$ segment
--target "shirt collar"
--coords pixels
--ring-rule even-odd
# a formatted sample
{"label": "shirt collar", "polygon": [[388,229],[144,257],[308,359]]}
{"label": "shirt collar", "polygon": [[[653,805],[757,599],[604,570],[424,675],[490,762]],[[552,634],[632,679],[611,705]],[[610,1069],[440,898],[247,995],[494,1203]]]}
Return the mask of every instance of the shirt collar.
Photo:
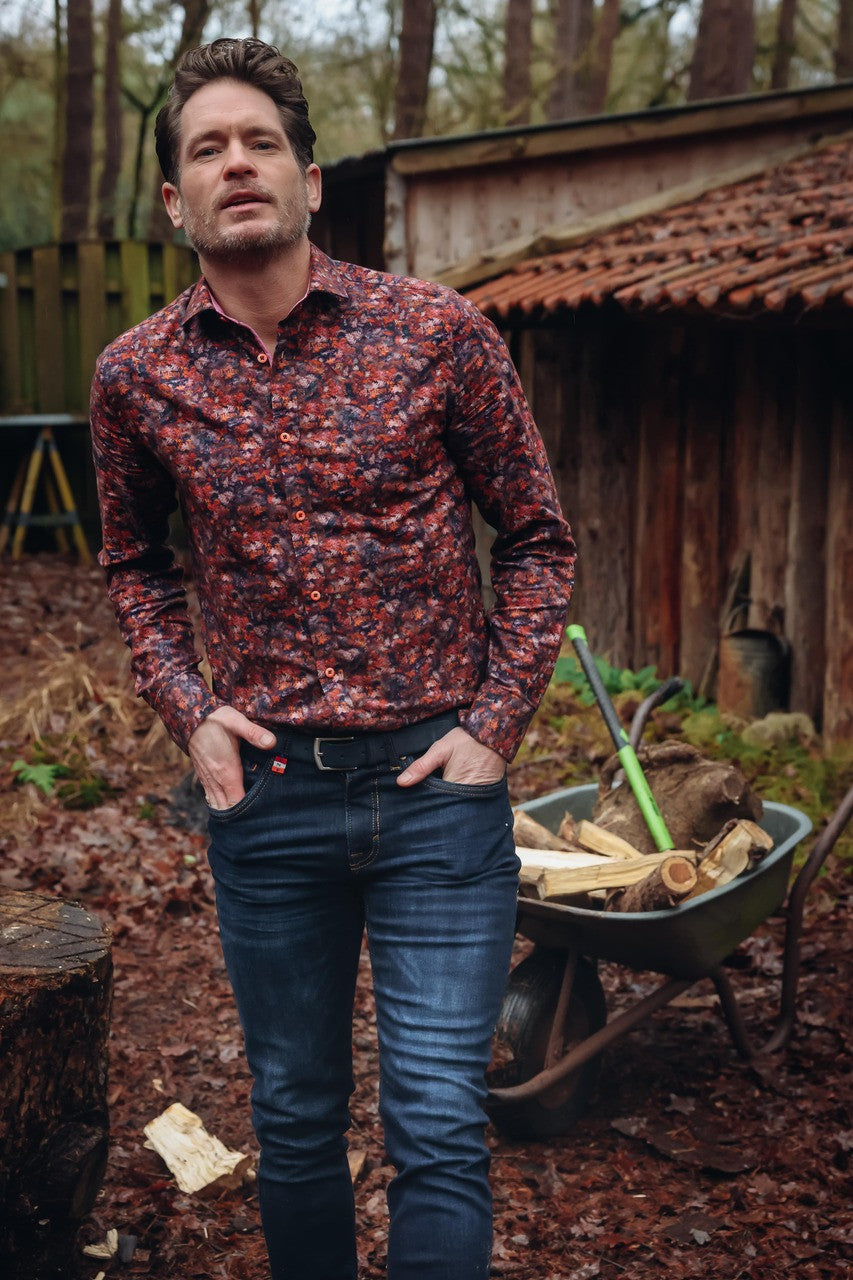
{"label": "shirt collar", "polygon": [[[349,296],[341,264],[330,258],[311,243],[311,254],[308,286],[305,297],[314,292],[329,294],[345,301]],[[184,327],[191,320],[204,311],[213,310],[221,313],[206,281],[203,276],[192,288],[188,297],[181,323]]]}

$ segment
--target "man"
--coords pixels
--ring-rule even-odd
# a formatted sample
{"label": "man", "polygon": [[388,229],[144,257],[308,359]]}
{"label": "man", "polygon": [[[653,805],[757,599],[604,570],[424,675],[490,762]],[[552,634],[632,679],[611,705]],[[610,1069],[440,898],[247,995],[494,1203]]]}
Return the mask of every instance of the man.
{"label": "man", "polygon": [[[112,344],[100,358],[92,394],[92,427],[103,520],[102,562],[140,690],[193,761],[210,806],[210,853],[223,947],[243,1026],[261,1156],[258,1192],[275,1280],[352,1280],[356,1273],[353,1195],[346,1159],[353,991],[365,924],[374,978],[380,1051],[380,1109],[395,1177],[389,1189],[388,1275],[393,1280],[479,1280],[489,1274],[491,1215],[483,1105],[490,1039],[505,983],[513,934],[517,868],[504,773],[550,676],[565,617],[575,551],[545,458],[505,348],[490,323],[451,290],[331,261],[309,244],[306,230],[322,196],[310,122],[295,66],[262,41],[219,40],[184,56],[155,130],[166,208],[197,249],[204,278],[164,310]],[[201,678],[179,577],[165,543],[176,488],[187,528],[214,688]],[[484,618],[469,507],[473,498],[498,533],[493,553],[494,609]]]}

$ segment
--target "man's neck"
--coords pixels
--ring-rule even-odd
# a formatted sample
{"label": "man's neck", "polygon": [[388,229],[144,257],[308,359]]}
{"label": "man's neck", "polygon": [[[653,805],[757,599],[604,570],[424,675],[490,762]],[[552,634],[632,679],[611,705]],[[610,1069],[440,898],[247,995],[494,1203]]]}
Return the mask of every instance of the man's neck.
{"label": "man's neck", "polygon": [[232,261],[200,259],[205,279],[221,308],[228,316],[249,326],[256,332],[271,353],[275,351],[278,325],[306,294],[310,271],[310,245],[306,238],[296,246],[260,264],[252,259]]}

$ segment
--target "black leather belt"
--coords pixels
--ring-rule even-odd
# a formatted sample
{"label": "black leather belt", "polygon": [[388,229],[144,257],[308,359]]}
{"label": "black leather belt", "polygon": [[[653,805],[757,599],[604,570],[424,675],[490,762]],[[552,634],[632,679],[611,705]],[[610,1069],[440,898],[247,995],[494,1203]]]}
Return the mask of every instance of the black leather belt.
{"label": "black leather belt", "polygon": [[313,736],[289,729],[276,729],[279,749],[290,758],[315,764],[318,769],[325,771],[344,771],[397,759],[402,756],[422,754],[434,742],[459,725],[458,712],[451,711],[412,725],[390,731],[355,732],[351,735]]}

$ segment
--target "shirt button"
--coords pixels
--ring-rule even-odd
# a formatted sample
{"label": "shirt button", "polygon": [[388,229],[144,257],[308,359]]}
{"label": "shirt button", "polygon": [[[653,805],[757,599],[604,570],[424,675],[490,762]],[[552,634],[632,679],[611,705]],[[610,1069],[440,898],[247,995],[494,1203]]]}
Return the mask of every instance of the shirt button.
{"label": "shirt button", "polygon": [[268,355],[264,352],[262,352],[257,355],[257,362],[262,364],[268,362]]}
{"label": "shirt button", "polygon": [[306,519],[306,513],[302,510],[297,510],[295,513],[295,519],[298,521],[302,521]]}
{"label": "shirt button", "polygon": [[280,432],[280,440],[286,443],[291,441],[292,437],[286,432]]}
{"label": "shirt button", "polygon": [[324,673],[327,678],[332,679],[336,673],[334,667],[329,667],[325,669]]}
{"label": "shirt button", "polygon": [[312,590],[310,593],[310,599],[313,601],[319,601],[321,598],[321,592],[318,590]]}

